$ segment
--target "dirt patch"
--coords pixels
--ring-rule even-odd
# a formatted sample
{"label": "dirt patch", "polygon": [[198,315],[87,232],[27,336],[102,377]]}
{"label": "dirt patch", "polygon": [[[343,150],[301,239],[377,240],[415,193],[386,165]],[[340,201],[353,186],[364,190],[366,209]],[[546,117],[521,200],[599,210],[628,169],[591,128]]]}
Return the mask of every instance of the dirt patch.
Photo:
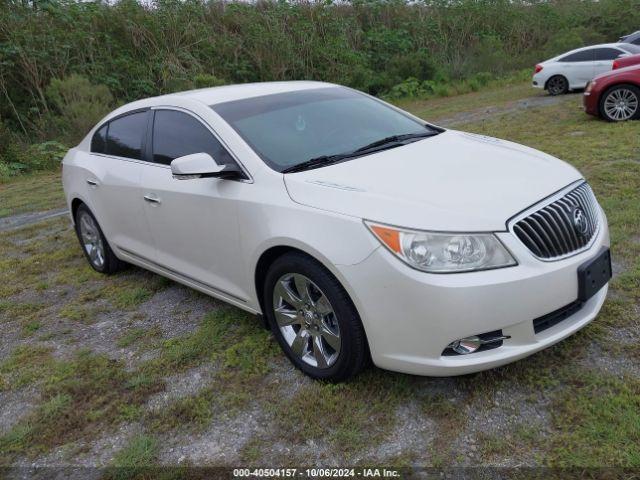
{"label": "dirt patch", "polygon": [[68,214],[68,210],[65,208],[59,209],[19,214],[0,218],[0,231],[7,231],[47,220],[53,218]]}
{"label": "dirt patch", "polygon": [[0,436],[7,433],[10,429],[29,413],[40,403],[40,395],[38,391],[30,385],[26,387],[15,391],[0,391],[0,404],[2,407],[0,410]]}
{"label": "dirt patch", "polygon": [[438,431],[437,423],[426,415],[418,402],[414,401],[399,406],[396,412],[395,426],[381,444],[369,450],[355,461],[371,462],[384,464],[410,452],[414,455],[413,461],[419,461],[420,465],[431,465],[430,452],[430,447]]}
{"label": "dirt patch", "polygon": [[173,465],[186,463],[201,466],[229,465],[238,464],[242,447],[264,429],[265,421],[263,409],[255,403],[234,416],[223,415],[213,420],[206,431],[198,434],[186,433],[172,434],[163,438],[161,443],[163,447],[160,453],[160,463],[167,465]]}
{"label": "dirt patch", "polygon": [[492,119],[499,115],[514,113],[524,110],[534,108],[545,107],[561,103],[575,101],[579,94],[569,94],[562,96],[535,96],[522,99],[499,106],[491,106],[483,107],[479,109],[461,113],[448,117],[437,119],[435,123],[444,127],[450,127],[467,123],[479,122],[485,120]]}

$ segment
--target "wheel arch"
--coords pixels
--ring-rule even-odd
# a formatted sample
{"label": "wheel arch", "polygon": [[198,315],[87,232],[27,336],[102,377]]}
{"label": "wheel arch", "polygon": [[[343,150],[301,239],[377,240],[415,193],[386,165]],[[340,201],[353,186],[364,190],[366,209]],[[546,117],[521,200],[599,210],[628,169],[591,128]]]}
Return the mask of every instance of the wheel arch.
{"label": "wheel arch", "polygon": [[76,213],[81,204],[85,204],[86,206],[86,202],[84,202],[81,198],[77,197],[74,197],[70,204],[70,208],[72,220],[75,225],[75,219]]}
{"label": "wheel arch", "polygon": [[278,244],[266,248],[259,256],[254,269],[254,286],[260,310],[264,313],[263,285],[269,268],[278,258],[288,253],[295,252],[306,256],[317,262],[321,265],[335,277],[336,277],[345,290],[349,291],[343,279],[329,261],[303,247],[286,244]]}
{"label": "wheel arch", "polygon": [[299,253],[317,262],[323,267],[332,275],[333,275],[345,291],[347,296],[357,313],[363,329],[367,354],[371,360],[370,345],[367,332],[366,323],[363,319],[363,316],[350,285],[339,271],[328,259],[321,258],[322,256],[318,254],[313,254],[298,246],[294,246],[285,244],[280,244],[269,247],[261,253],[256,263],[254,271],[254,287],[263,322],[266,329],[270,329],[265,313],[263,293],[263,286],[269,267],[281,256],[292,252]]}
{"label": "wheel arch", "polygon": [[308,257],[317,262],[335,277],[346,292],[359,315],[362,321],[362,315],[356,297],[353,292],[351,286],[333,263],[318,252],[316,252],[311,248],[306,248],[301,245],[295,245],[284,243],[279,243],[268,247],[263,250],[258,257],[253,270],[253,285],[258,306],[264,316],[264,309],[263,286],[269,268],[276,259],[287,253],[294,252],[299,253]]}

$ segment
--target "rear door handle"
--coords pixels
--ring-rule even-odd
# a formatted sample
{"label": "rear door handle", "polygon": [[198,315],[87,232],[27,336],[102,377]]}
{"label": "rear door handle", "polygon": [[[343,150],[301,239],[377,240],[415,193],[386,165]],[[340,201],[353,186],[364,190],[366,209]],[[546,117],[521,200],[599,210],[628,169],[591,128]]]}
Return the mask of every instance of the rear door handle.
{"label": "rear door handle", "polygon": [[94,180],[90,179],[87,179],[86,182],[91,186],[98,186],[98,182]]}
{"label": "rear door handle", "polygon": [[144,196],[144,200],[150,203],[156,204],[160,204],[161,202],[161,200],[157,197],[153,195],[149,194]]}

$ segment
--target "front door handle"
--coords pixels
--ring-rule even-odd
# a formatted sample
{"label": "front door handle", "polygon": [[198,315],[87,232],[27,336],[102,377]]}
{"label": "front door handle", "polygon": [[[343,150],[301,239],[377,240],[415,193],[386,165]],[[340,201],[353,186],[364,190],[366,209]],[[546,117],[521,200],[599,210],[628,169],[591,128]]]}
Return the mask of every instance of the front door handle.
{"label": "front door handle", "polygon": [[89,185],[94,187],[98,186],[98,182],[94,180],[90,179],[87,179],[86,181]]}
{"label": "front door handle", "polygon": [[160,204],[161,202],[161,200],[157,197],[153,195],[146,195],[142,198],[144,198],[144,200],[150,203],[156,204]]}

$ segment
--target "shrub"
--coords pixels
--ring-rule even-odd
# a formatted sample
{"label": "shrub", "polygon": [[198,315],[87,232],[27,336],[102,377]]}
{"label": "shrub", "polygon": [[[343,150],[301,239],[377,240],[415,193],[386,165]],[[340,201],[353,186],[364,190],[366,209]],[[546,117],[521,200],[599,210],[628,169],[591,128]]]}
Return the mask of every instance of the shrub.
{"label": "shrub", "polygon": [[11,132],[4,124],[0,122],[0,180],[23,173],[54,168],[59,165],[67,151],[67,147],[56,141],[51,141],[30,145],[25,145],[18,136]]}
{"label": "shrub", "polygon": [[47,141],[42,143],[34,144],[27,148],[25,161],[29,171],[50,169],[58,166],[64,157],[68,149],[66,146],[56,141]]}
{"label": "shrub", "polygon": [[73,144],[80,140],[100,119],[113,108],[113,98],[108,88],[103,85],[92,85],[87,78],[74,74],[66,78],[62,79],[53,78],[46,90],[46,96],[53,109],[53,114],[45,118],[46,123],[53,128],[58,137],[68,141]]}

